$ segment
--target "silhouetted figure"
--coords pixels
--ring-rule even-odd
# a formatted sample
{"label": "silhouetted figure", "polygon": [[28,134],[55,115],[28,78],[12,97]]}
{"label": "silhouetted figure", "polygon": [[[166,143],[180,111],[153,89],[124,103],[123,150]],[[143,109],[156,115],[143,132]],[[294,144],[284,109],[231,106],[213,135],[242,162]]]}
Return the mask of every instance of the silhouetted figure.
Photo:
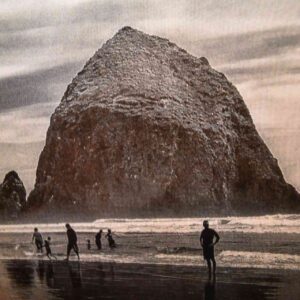
{"label": "silhouetted figure", "polygon": [[69,256],[72,249],[73,249],[76,254],[78,258],[78,260],[80,259],[79,256],[79,250],[77,244],[77,237],[76,233],[72,228],[70,225],[71,224],[66,224],[67,232],[68,241],[67,250],[67,256],[66,260],[68,261],[69,260]]}
{"label": "silhouetted figure", "polygon": [[89,239],[87,241],[87,250],[91,250],[91,243]]}
{"label": "silhouetted figure", "polygon": [[[213,272],[215,275],[216,269],[216,263],[214,255],[214,245],[218,242],[220,238],[218,234],[215,230],[209,228],[209,224],[207,220],[206,219],[203,223],[204,229],[201,233],[200,238],[200,243],[203,249],[203,254],[204,258],[207,262],[209,274],[210,278],[211,276],[211,260],[213,264]],[[215,240],[214,242],[214,238],[216,238]]]}
{"label": "silhouetted figure", "polygon": [[112,233],[110,229],[108,229],[108,231],[105,237],[107,238],[109,246],[111,249],[116,247],[115,241],[114,240],[112,236]]}
{"label": "silhouetted figure", "polygon": [[51,237],[48,237],[47,240],[44,241],[44,246],[46,250],[46,254],[49,259],[51,260],[51,257],[55,258],[56,259],[57,259],[55,255],[53,255],[51,249],[50,245],[51,241]]}
{"label": "silhouetted figure", "polygon": [[98,230],[100,231],[95,235],[95,242],[98,250],[101,250],[102,246],[101,240],[102,236],[102,229]]}
{"label": "silhouetted figure", "polygon": [[42,246],[43,248],[43,238],[41,234],[38,230],[38,228],[34,228],[34,232],[32,238],[32,244],[34,240],[35,241],[36,249],[37,247],[37,252],[38,252],[42,253],[43,251]]}

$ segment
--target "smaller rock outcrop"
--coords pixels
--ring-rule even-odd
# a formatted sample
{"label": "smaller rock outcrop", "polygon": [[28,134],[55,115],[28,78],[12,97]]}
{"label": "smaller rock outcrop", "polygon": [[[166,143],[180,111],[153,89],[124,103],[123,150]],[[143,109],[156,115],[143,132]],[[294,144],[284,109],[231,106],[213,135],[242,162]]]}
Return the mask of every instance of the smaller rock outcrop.
{"label": "smaller rock outcrop", "polygon": [[20,178],[16,171],[9,171],[5,176],[3,181],[0,185],[0,215],[5,218],[16,217],[22,210],[26,204],[26,190],[23,183]]}

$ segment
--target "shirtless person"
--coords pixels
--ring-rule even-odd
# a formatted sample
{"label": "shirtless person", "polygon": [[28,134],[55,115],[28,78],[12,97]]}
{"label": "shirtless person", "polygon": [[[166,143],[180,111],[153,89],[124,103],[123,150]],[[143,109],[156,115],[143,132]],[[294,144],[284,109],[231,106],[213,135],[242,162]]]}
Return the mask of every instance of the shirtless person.
{"label": "shirtless person", "polygon": [[[209,274],[210,278],[211,276],[211,261],[213,264],[213,273],[215,276],[216,268],[216,263],[214,255],[214,245],[217,244],[220,238],[218,234],[215,230],[209,228],[209,224],[207,220],[206,219],[203,223],[204,230],[201,232],[200,239],[200,243],[203,249],[203,254],[204,258],[207,262]],[[216,238],[215,240],[214,242],[214,238]]]}

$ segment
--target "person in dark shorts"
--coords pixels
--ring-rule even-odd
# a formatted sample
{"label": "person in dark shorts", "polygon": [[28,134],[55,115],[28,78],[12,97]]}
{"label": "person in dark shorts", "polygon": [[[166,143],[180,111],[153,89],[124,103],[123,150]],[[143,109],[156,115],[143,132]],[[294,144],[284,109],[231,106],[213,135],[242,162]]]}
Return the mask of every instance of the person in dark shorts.
{"label": "person in dark shorts", "polygon": [[37,253],[38,252],[42,253],[43,251],[43,238],[41,234],[38,230],[38,228],[34,228],[34,232],[32,238],[32,244],[34,240],[37,249]]}
{"label": "person in dark shorts", "polygon": [[50,259],[50,261],[52,256],[53,258],[57,259],[56,256],[53,255],[51,249],[50,245],[51,241],[51,237],[48,237],[47,240],[44,241],[44,246],[46,250],[46,254],[49,259]]}
{"label": "person in dark shorts", "polygon": [[98,250],[101,250],[102,246],[101,240],[102,236],[102,229],[98,230],[100,231],[95,235],[95,242]]}
{"label": "person in dark shorts", "polygon": [[203,223],[204,230],[201,232],[200,239],[200,243],[203,249],[203,254],[204,258],[207,262],[209,274],[210,277],[211,275],[211,261],[213,264],[213,274],[215,274],[216,270],[216,263],[214,255],[214,245],[217,244],[220,238],[218,234],[215,230],[209,228],[209,223],[206,219]]}
{"label": "person in dark shorts", "polygon": [[73,249],[76,254],[78,258],[78,260],[80,259],[79,256],[79,250],[77,244],[77,237],[76,233],[72,227],[71,228],[70,224],[66,224],[65,226],[67,229],[68,244],[67,247],[67,256],[66,260],[68,261],[69,259],[70,253],[72,249]]}
{"label": "person in dark shorts", "polygon": [[109,246],[111,249],[115,248],[116,246],[115,242],[112,236],[112,233],[110,229],[108,229],[108,231],[105,237],[107,238]]}

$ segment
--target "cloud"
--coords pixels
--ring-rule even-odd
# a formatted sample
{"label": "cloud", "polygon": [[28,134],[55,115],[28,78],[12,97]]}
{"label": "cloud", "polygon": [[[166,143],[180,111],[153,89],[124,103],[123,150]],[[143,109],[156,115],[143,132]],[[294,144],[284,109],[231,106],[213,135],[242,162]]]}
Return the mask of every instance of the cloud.
{"label": "cloud", "polygon": [[46,131],[50,123],[50,116],[54,110],[55,106],[58,104],[54,102],[52,103],[41,103],[18,108],[5,111],[0,114],[0,128],[6,129],[1,131],[0,139],[0,143],[5,144],[13,144],[39,142],[44,141],[45,137]]}
{"label": "cloud", "polygon": [[300,47],[300,26],[287,26],[283,27],[275,28],[272,29],[255,31],[230,35],[225,35],[209,39],[204,39],[194,42],[191,46],[194,52],[201,52],[205,55],[208,55],[213,57],[215,61],[222,62],[235,62],[245,60],[265,58],[266,57],[284,54]]}
{"label": "cloud", "polygon": [[67,64],[44,70],[39,70],[29,74],[17,76],[13,76],[0,80],[0,109],[7,109],[41,102],[44,103],[54,101],[57,103],[61,99],[66,88],[78,71],[82,70],[83,63],[77,62],[79,63]]}
{"label": "cloud", "polygon": [[[14,69],[25,72],[26,68],[31,71],[29,62],[37,64],[60,60],[61,64],[71,62],[67,54],[74,56],[73,61],[86,57],[87,52],[100,47],[101,43],[110,37],[122,26],[129,25],[153,34],[161,35],[171,39],[194,53],[201,55],[197,49],[201,49],[205,53],[215,54],[222,59],[222,53],[226,54],[226,59],[236,59],[236,51],[240,58],[248,53],[253,56],[262,55],[270,50],[277,51],[282,48],[297,42],[297,34],[293,35],[287,32],[278,32],[276,44],[272,46],[273,38],[267,40],[258,35],[258,31],[265,31],[280,26],[290,27],[300,25],[299,8],[297,11],[297,1],[287,0],[283,5],[275,0],[265,2],[253,0],[241,2],[237,0],[225,1],[209,0],[201,1],[189,0],[185,1],[175,0],[160,1],[156,0],[148,1],[139,0],[133,1],[108,0],[98,1],[79,0],[75,1],[53,1],[23,0],[21,6],[15,1],[2,0],[0,4],[0,59],[12,65],[19,63],[22,67]],[[251,35],[238,35],[250,31],[255,33]],[[35,61],[31,60],[31,53],[35,53]],[[203,47],[199,44],[199,40],[204,43]],[[283,45],[278,44],[281,37]],[[258,46],[256,51],[252,44]],[[241,43],[241,48],[235,46]],[[223,53],[219,47],[224,47]],[[271,47],[265,47],[269,43]]]}
{"label": "cloud", "polygon": [[0,114],[0,126],[1,130],[0,139],[0,181],[6,173],[12,170],[16,170],[25,184],[27,191],[31,190],[33,187],[38,160],[45,143],[46,132],[50,122],[50,117],[54,110],[57,103],[41,103],[15,109],[7,110],[1,113]]}

